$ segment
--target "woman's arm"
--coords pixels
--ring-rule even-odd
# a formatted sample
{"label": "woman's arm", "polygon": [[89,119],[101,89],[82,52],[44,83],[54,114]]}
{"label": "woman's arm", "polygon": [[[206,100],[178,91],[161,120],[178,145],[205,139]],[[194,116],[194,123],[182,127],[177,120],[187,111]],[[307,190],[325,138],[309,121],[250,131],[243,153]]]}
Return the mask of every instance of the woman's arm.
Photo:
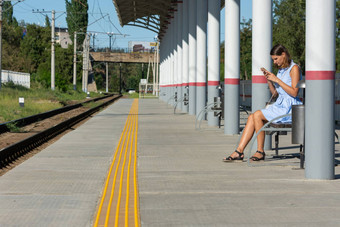
{"label": "woman's arm", "polygon": [[264,68],[261,68],[261,70],[266,78],[267,78],[267,82],[271,93],[273,96],[274,97],[276,97],[278,94],[274,85],[272,81],[268,80],[267,74],[271,73]]}
{"label": "woman's arm", "polygon": [[300,79],[300,71],[298,66],[296,65],[291,69],[290,74],[291,78],[292,86],[290,86],[285,83],[277,77],[272,73],[269,72],[265,74],[265,75],[267,79],[268,80],[276,83],[284,89],[290,96],[295,97],[298,95],[298,90],[299,90],[296,86]]}
{"label": "woman's arm", "polygon": [[274,83],[268,80],[267,81],[271,94],[274,96],[272,97],[276,97],[278,94],[274,85],[272,84]]}

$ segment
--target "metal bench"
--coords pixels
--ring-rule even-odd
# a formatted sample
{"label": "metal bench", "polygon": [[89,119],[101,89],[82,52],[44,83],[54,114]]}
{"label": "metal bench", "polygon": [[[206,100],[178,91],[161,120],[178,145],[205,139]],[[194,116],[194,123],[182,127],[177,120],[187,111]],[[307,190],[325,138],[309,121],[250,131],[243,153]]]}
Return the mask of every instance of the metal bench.
{"label": "metal bench", "polygon": [[178,104],[183,102],[185,106],[189,104],[189,100],[186,93],[184,93],[184,97],[177,100],[174,106],[174,114],[176,114],[177,104],[178,106]]}
{"label": "metal bench", "polygon": [[[279,135],[287,135],[288,132],[292,132],[292,124],[285,124],[275,123],[273,122],[284,117],[290,116],[293,114],[286,114],[277,117],[268,122],[257,132],[254,135],[249,143],[248,147],[247,158],[248,166],[252,166],[250,164],[250,160],[251,150],[255,141],[260,133],[264,131],[267,135],[272,135],[276,133],[275,138],[275,157],[280,158],[284,158],[288,156],[284,155],[278,155]],[[299,154],[300,160],[300,168],[303,168],[304,162],[304,143],[300,144],[300,150]]]}

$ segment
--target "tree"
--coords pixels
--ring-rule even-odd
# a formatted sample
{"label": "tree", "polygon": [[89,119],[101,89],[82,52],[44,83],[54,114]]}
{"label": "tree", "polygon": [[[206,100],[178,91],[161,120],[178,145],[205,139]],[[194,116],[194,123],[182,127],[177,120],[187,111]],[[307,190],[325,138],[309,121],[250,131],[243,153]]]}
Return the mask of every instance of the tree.
{"label": "tree", "polygon": [[240,79],[246,80],[252,78],[252,20],[250,19],[247,21],[243,20],[242,24],[241,22],[242,27],[240,33]]}
{"label": "tree", "polygon": [[27,32],[21,43],[20,50],[21,48],[21,53],[25,58],[30,59],[31,63],[31,67],[29,71],[29,73],[36,72],[37,69],[41,63],[46,61],[46,59],[50,54],[50,38],[51,31],[50,28],[45,28],[34,24],[30,24],[26,27]]}
{"label": "tree", "polygon": [[285,46],[289,51],[292,58],[298,64],[299,64],[303,73],[305,70],[305,7],[305,0],[274,0],[273,11],[274,9],[273,28],[273,46],[279,43]]}
{"label": "tree", "polygon": [[[65,0],[67,14],[66,19],[70,36],[73,42],[73,37],[74,32],[78,32],[85,33],[87,32],[88,20],[88,4],[87,0]],[[77,46],[81,46],[85,38],[85,34],[81,34],[77,35]]]}
{"label": "tree", "polygon": [[51,25],[49,17],[46,15],[45,18],[45,27],[50,28],[51,28]]}
{"label": "tree", "polygon": [[10,1],[6,1],[4,2],[3,3],[3,18],[8,24],[12,24],[13,20],[13,9],[12,5]]}
{"label": "tree", "polygon": [[336,70],[339,74],[340,70],[340,1],[336,1]]}

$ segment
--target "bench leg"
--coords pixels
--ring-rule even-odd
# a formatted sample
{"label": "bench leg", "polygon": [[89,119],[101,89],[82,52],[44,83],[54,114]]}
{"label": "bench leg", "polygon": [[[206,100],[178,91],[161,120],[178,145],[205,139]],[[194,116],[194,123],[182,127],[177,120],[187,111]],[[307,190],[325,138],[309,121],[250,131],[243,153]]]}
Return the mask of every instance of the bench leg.
{"label": "bench leg", "polygon": [[300,168],[303,169],[304,169],[304,145],[302,144],[300,144]]}
{"label": "bench leg", "polygon": [[278,152],[279,140],[279,132],[276,132],[275,137],[275,155],[278,156]]}

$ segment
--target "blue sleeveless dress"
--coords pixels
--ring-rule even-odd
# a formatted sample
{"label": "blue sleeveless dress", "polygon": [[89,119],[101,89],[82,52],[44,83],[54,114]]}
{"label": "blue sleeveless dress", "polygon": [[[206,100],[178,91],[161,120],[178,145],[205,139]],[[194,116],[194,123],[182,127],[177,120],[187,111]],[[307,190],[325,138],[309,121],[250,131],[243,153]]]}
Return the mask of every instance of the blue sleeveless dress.
{"label": "blue sleeveless dress", "polygon": [[[291,96],[282,89],[278,84],[274,83],[275,88],[278,93],[278,97],[275,103],[267,108],[261,110],[265,118],[269,121],[281,115],[290,114],[292,110],[292,105],[300,105],[302,104],[301,100],[297,97],[293,97]],[[290,72],[293,66],[296,65],[292,60],[291,63],[289,67],[281,69],[280,68],[277,74],[278,78],[288,85],[291,86],[291,81]],[[286,116],[288,117],[281,118],[274,121],[276,123],[291,123],[292,119],[291,116]],[[300,74],[300,80],[302,79],[301,72]]]}

